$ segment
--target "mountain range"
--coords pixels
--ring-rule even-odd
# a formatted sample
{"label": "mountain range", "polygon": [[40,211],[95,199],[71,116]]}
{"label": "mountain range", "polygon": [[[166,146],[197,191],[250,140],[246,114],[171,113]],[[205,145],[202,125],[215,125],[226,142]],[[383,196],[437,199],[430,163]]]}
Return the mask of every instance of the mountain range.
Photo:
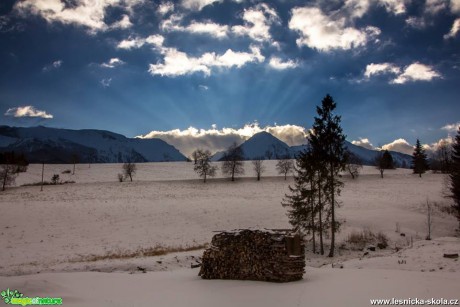
{"label": "mountain range", "polygon": [[[307,145],[290,146],[285,143],[274,136],[267,132],[261,132],[254,135],[239,146],[243,151],[245,160],[264,159],[279,159],[285,157],[294,157],[301,151],[305,150]],[[357,156],[362,160],[364,165],[373,165],[376,158],[380,153],[380,151],[368,149],[360,146],[355,145],[345,140],[345,147],[351,152]],[[396,165],[400,167],[410,167],[412,156],[398,152],[390,151],[391,154]],[[225,152],[217,152],[212,158],[213,161],[221,161]]]}
{"label": "mountain range", "polygon": [[[150,139],[130,138],[109,131],[88,129],[77,130],[50,128],[41,126],[28,128],[0,126],[0,152],[10,152],[23,153],[30,163],[71,163],[76,159],[81,163],[117,163],[129,161],[136,162],[187,161],[187,158],[179,150],[160,139],[154,138]],[[279,159],[285,157],[294,157],[301,151],[306,149],[306,145],[290,146],[267,132],[261,132],[254,135],[239,146],[243,151],[245,160],[264,159]],[[381,153],[377,150],[372,150],[358,146],[346,141],[345,145],[348,149],[362,160],[364,165],[372,165],[376,157]],[[402,153],[390,151],[397,166],[408,167],[411,162],[411,156]],[[212,160],[217,161],[222,159],[224,152],[218,152],[213,155]]]}
{"label": "mountain range", "polygon": [[34,163],[44,162],[49,163],[69,163],[76,159],[82,163],[117,163],[129,161],[135,162],[186,161],[186,157],[175,148],[164,141],[159,139],[150,139],[128,138],[122,135],[107,131],[86,129],[80,130],[49,128],[41,126],[26,128],[0,126],[0,152],[14,151],[20,153],[24,153],[29,162]]}

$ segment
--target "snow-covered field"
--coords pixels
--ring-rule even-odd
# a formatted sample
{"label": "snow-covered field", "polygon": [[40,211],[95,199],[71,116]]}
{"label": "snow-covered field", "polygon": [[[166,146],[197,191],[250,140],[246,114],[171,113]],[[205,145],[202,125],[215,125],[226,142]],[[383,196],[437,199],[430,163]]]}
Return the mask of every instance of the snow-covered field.
{"label": "snow-covered field", "polygon": [[[460,239],[456,237],[457,220],[435,208],[432,241],[426,241],[426,201],[437,202],[441,207],[449,204],[443,175],[429,173],[420,178],[403,169],[386,171],[384,180],[373,167],[365,167],[361,176],[356,181],[345,175],[338,216],[344,223],[338,238],[339,244],[345,241],[350,232],[368,230],[385,233],[391,240],[389,249],[373,252],[364,256],[363,252],[338,249],[338,256],[333,259],[308,253],[306,272],[302,281],[286,284],[275,284],[245,281],[217,281],[201,280],[190,266],[203,252],[198,250],[156,256],[119,259],[115,256],[158,247],[169,249],[198,247],[210,241],[214,231],[247,227],[286,228],[289,224],[281,202],[292,181],[276,174],[275,161],[265,161],[266,170],[260,182],[255,181],[250,163],[246,163],[246,176],[233,183],[219,175],[205,184],[196,177],[192,163],[154,163],[138,164],[138,170],[133,182],[118,182],[117,174],[121,172],[121,164],[77,165],[75,175],[61,173],[73,165],[45,165],[45,180],[49,180],[53,174],[59,174],[62,181],[71,180],[77,183],[44,187],[43,193],[38,186],[18,186],[41,181],[41,165],[30,165],[27,173],[20,174],[16,181],[17,185],[0,194],[0,289],[17,289],[28,296],[45,296],[63,297],[64,305],[77,306],[267,306],[369,306],[371,298],[460,298],[460,265],[458,260],[443,258],[443,253],[460,253]],[[331,263],[343,263],[344,269],[332,269]],[[147,269],[146,275],[139,272],[138,266]],[[397,222],[404,237],[395,231]]]}

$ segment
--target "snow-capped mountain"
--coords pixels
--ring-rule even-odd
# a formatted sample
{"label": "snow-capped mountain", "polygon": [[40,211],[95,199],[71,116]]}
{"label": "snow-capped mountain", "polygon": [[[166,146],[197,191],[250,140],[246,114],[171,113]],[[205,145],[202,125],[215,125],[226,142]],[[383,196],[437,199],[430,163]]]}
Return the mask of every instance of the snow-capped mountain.
{"label": "snow-capped mountain", "polygon": [[267,159],[279,159],[292,154],[291,149],[287,144],[275,137],[271,134],[267,132],[261,132],[254,135],[239,146],[242,149],[246,159],[251,160],[258,158]]}
{"label": "snow-capped mountain", "polygon": [[[266,159],[279,159],[286,156],[289,156],[293,158],[300,152],[306,149],[306,145],[290,146],[280,140],[267,132],[261,132],[254,135],[243,143],[240,146],[243,151],[245,160],[253,160],[257,158]],[[353,144],[345,140],[345,147],[361,159],[364,165],[373,165],[376,158],[381,152],[377,150],[372,150],[359,146]],[[410,167],[412,157],[406,154],[390,151],[390,152],[397,167]],[[212,159],[214,161],[218,161],[222,159],[225,151],[215,153]]]}
{"label": "snow-capped mountain", "polygon": [[186,160],[185,156],[180,153],[176,148],[159,139],[147,139],[127,138],[122,135],[107,131],[86,129],[82,130],[59,129],[40,126],[38,127],[24,128],[4,126],[0,126],[0,152],[11,151],[24,153],[30,162],[64,163],[68,163],[77,157],[79,162],[124,162],[128,161],[139,162],[182,161]]}

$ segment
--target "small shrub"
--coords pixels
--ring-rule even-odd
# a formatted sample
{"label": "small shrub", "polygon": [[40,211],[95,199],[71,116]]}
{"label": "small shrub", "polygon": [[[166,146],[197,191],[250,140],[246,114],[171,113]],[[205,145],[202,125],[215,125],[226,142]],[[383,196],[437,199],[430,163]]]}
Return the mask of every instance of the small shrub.
{"label": "small shrub", "polygon": [[376,245],[382,249],[388,247],[388,243],[389,239],[384,233],[380,232],[377,235],[368,229],[365,229],[359,232],[355,231],[348,235],[347,242],[350,246],[350,249],[355,250],[360,250],[364,249],[368,245]]}
{"label": "small shrub", "polygon": [[130,250],[120,250],[109,252],[105,254],[99,255],[95,255],[81,256],[77,258],[69,260],[71,263],[82,262],[92,262],[104,260],[122,259],[126,259],[142,257],[147,257],[160,256],[172,253],[184,252],[193,251],[204,249],[208,247],[208,244],[197,244],[199,245],[185,246],[169,246],[157,245],[153,247],[148,247],[146,248],[140,247],[134,251]]}
{"label": "small shrub", "polygon": [[389,240],[387,236],[384,233],[380,232],[379,232],[376,237],[378,247],[382,249],[387,248],[389,244]]}
{"label": "small shrub", "polygon": [[123,174],[119,173],[118,173],[117,177],[119,181],[119,182],[123,182],[124,181],[124,177]]}
{"label": "small shrub", "polygon": [[62,171],[62,174],[70,174],[71,172],[71,170],[69,169],[65,169],[67,170]]}
{"label": "small shrub", "polygon": [[58,174],[54,174],[51,179],[51,183],[55,185],[59,183],[60,182],[60,178]]}
{"label": "small shrub", "polygon": [[28,172],[27,171],[28,166],[26,165],[22,165],[18,164],[16,167],[16,173]]}
{"label": "small shrub", "polygon": [[[22,186],[26,187],[29,186],[41,186],[42,184],[42,182],[35,182],[33,183],[29,183],[21,185]],[[76,182],[74,181],[63,181],[58,183],[59,185],[66,184],[71,184]],[[52,185],[56,185],[56,184],[52,182],[44,181],[43,184],[43,186]]]}

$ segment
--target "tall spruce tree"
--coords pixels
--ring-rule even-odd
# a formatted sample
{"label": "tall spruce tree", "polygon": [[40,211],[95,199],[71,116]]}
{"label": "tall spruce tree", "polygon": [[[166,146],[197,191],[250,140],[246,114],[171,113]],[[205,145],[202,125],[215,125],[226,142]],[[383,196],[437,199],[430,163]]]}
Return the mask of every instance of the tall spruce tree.
{"label": "tall spruce tree", "polygon": [[323,164],[327,168],[327,172],[324,177],[326,185],[324,199],[328,206],[325,213],[330,216],[331,242],[329,257],[333,257],[335,249],[335,234],[338,230],[340,224],[336,220],[335,210],[338,205],[336,196],[340,195],[340,189],[343,184],[340,180],[340,172],[345,169],[346,164],[346,160],[344,144],[346,136],[344,135],[340,125],[341,117],[333,113],[337,105],[329,94],[323,98],[321,107],[317,107],[318,116],[314,118],[314,123],[312,128],[312,132],[309,136],[309,141],[312,151],[318,162]]}
{"label": "tall spruce tree", "polygon": [[321,164],[314,157],[310,147],[305,150],[296,157],[296,163],[293,187],[289,186],[291,195],[286,195],[281,205],[291,207],[288,211],[288,216],[291,224],[294,228],[302,230],[311,235],[312,247],[313,252],[316,253],[316,234],[318,233],[320,241],[320,253],[324,255],[323,236],[324,230],[323,225],[322,210],[324,209],[321,198],[322,192],[325,188],[324,181],[320,171]]}
{"label": "tall spruce tree", "polygon": [[413,154],[412,159],[412,163],[413,173],[415,174],[419,174],[420,179],[421,178],[423,173],[425,173],[428,168],[428,166],[427,157],[425,151],[422,146],[419,140],[420,139],[417,139],[415,148]]}
{"label": "tall spruce tree", "polygon": [[460,125],[452,147],[451,157],[452,157],[451,167],[450,180],[450,188],[452,195],[451,195],[454,201],[454,205],[452,206],[456,209],[457,213],[457,217],[459,222],[459,230],[460,228]]}

